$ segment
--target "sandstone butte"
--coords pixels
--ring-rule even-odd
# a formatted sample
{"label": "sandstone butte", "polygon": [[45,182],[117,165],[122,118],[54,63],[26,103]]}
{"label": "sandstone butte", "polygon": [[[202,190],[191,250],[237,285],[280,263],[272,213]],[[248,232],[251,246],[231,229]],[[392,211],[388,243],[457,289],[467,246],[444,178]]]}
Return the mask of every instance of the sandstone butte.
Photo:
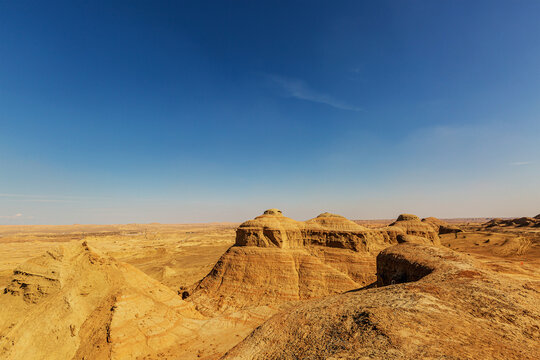
{"label": "sandstone butte", "polygon": [[439,245],[440,241],[437,233],[432,226],[421,221],[414,215],[401,214],[391,226],[378,229],[368,229],[341,216],[328,213],[324,213],[313,219],[304,222],[285,217],[279,209],[268,209],[262,215],[241,224],[237,230],[235,244],[221,257],[212,270],[194,289],[188,300],[197,305],[197,309],[207,315],[226,312],[232,312],[254,306],[273,306],[283,303],[321,297],[363,287],[376,281],[375,257],[383,249],[399,242],[416,242]]}
{"label": "sandstone butte", "polygon": [[378,287],[308,301],[274,316],[259,327],[224,356],[221,360],[334,359],[539,359],[540,319],[540,299],[538,285],[533,282],[492,272],[471,258],[446,248],[414,244],[400,244],[383,250],[377,257]]}
{"label": "sandstone butte", "polygon": [[444,221],[434,217],[429,217],[421,220],[421,221],[426,223],[430,225],[437,231],[439,235],[450,233],[458,233],[463,231],[458,227],[453,225],[448,224]]}
{"label": "sandstone butte", "polygon": [[11,283],[0,296],[0,359],[26,360],[31,359],[176,359],[196,359],[201,350],[209,351],[208,341],[216,345],[215,353],[222,354],[255,326],[251,322],[231,317],[208,319],[195,310],[193,305],[182,300],[177,293],[130,265],[98,253],[83,242],[63,246],[26,262],[15,269]]}

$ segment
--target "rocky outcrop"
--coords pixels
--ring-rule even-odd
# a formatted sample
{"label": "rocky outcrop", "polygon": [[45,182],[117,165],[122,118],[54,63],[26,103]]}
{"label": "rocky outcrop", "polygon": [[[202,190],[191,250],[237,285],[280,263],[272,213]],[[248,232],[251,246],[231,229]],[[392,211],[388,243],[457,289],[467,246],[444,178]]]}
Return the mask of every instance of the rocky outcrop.
{"label": "rocky outcrop", "polygon": [[[194,302],[202,312],[210,316],[216,312],[233,312],[240,309],[256,306],[274,306],[284,302],[319,297],[342,292],[359,287],[361,283],[373,281],[375,273],[371,259],[348,251],[341,253],[324,253],[320,256],[301,249],[286,250],[275,248],[235,247],[230,248],[217,263],[209,275],[204,278],[188,300]],[[334,258],[324,258],[333,254]],[[366,269],[370,269],[370,273],[365,274]]]}
{"label": "rocky outcrop", "polygon": [[434,217],[430,217],[420,220],[432,226],[439,235],[441,235],[451,233],[458,233],[463,231],[463,230],[456,226],[448,224],[446,222]]}
{"label": "rocky outcrop", "polygon": [[305,228],[304,223],[285,217],[279,209],[269,209],[264,212],[263,215],[259,216],[252,220],[246,221],[239,226],[236,233],[236,246],[243,246],[268,247],[286,248],[298,248],[304,246],[304,241],[302,237],[302,230]]}
{"label": "rocky outcrop", "polygon": [[530,282],[486,270],[469,257],[445,248],[414,244],[400,244],[382,251],[377,258],[378,288],[365,289],[307,302],[273,317],[260,326],[224,356],[222,360],[293,359],[487,359],[537,359],[540,355],[538,347],[540,316],[540,294]]}
{"label": "rocky outcrop", "polygon": [[483,226],[487,228],[496,227],[540,227],[540,219],[538,214],[536,217],[525,217],[509,219],[505,219],[495,218],[483,224]]}
{"label": "rocky outcrop", "polygon": [[423,244],[430,245],[434,243],[430,240],[426,238],[418,236],[412,235],[403,234],[399,234],[397,237],[397,242],[400,243],[410,243]]}
{"label": "rocky outcrop", "polygon": [[389,225],[389,228],[399,228],[403,229],[406,234],[411,235],[417,236],[429,239],[433,244],[438,245],[440,244],[440,239],[436,230],[429,224],[420,220],[418,216],[410,214],[400,214],[396,221]]}
{"label": "rocky outcrop", "polygon": [[0,359],[125,359],[166,354],[168,349],[195,339],[195,330],[204,317],[194,309],[193,305],[184,301],[174,292],[130,265],[122,263],[91,250],[86,243],[76,243],[50,251],[19,266],[14,272],[11,283],[0,296]]}
{"label": "rocky outcrop", "polygon": [[[313,219],[303,222],[285,217],[280,210],[270,209],[254,219],[245,222],[238,227],[235,245],[225,253],[211,271],[197,286],[188,299],[196,304],[200,310],[207,314],[232,311],[252,306],[267,306],[293,301],[315,298],[335,294],[362,287],[376,281],[375,257],[380,250],[397,243],[400,236],[411,234],[416,242],[429,243],[438,243],[439,238],[432,228],[417,220],[399,220],[396,225],[378,229],[369,229],[359,225],[339,215],[324,213]],[[401,238],[405,241],[413,241],[413,238]],[[425,234],[430,238],[420,238]]]}
{"label": "rocky outcrop", "polygon": [[280,210],[276,209],[265,210],[262,215],[241,224],[237,230],[235,246],[275,247],[285,249],[299,249],[309,246],[320,246],[347,249],[355,251],[376,252],[392,244],[397,243],[397,237],[400,233],[427,237],[430,241],[438,242],[439,238],[432,228],[422,223],[415,215],[400,215],[397,221],[387,227],[376,229],[368,229],[339,215],[324,213],[313,219],[303,222],[294,220],[284,216]]}
{"label": "rocky outcrop", "polygon": [[515,219],[512,220],[512,224],[516,225],[517,226],[534,226],[538,223],[537,219],[529,217],[523,217]]}

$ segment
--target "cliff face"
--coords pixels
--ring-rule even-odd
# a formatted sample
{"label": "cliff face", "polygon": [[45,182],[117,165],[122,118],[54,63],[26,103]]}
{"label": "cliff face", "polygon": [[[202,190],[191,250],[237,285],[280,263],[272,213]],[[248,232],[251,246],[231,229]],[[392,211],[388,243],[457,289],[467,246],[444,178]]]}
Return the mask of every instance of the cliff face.
{"label": "cliff face", "polygon": [[324,213],[313,219],[303,222],[297,221],[284,216],[279,209],[265,210],[264,214],[241,224],[237,230],[236,241],[236,246],[275,247],[285,249],[304,248],[308,246],[321,246],[352,250],[358,252],[367,252],[378,251],[387,246],[397,243],[397,235],[402,234],[408,234],[421,236],[425,234],[433,241],[439,240],[433,230],[420,222],[396,222],[394,226],[378,229],[369,229],[353,222],[342,216],[328,213]]}
{"label": "cliff face", "polygon": [[265,211],[262,215],[241,224],[237,230],[236,237],[236,241],[235,245],[240,246],[271,247],[275,247],[287,249],[292,248],[299,248],[304,246],[302,233],[305,228],[305,223],[294,220],[284,216],[280,210],[275,209],[271,209]]}
{"label": "cliff face", "polygon": [[261,325],[222,358],[239,360],[280,359],[466,359],[537,359],[540,354],[538,347],[540,312],[538,305],[540,295],[531,281],[506,276],[486,270],[484,265],[476,263],[473,259],[446,248],[414,244],[401,244],[384,250],[377,257],[378,287],[323,298],[305,303],[276,315]]}
{"label": "cliff face", "polygon": [[[368,229],[338,215],[324,213],[313,219],[303,222],[285,217],[280,210],[270,209],[254,219],[245,222],[238,227],[235,244],[223,255],[210,273],[199,283],[189,300],[195,302],[202,311],[214,312],[233,311],[244,307],[264,305],[275,305],[283,302],[315,298],[359,288],[376,281],[375,257],[379,251],[398,242],[398,237],[409,234],[410,228],[399,226],[391,226],[380,229]],[[414,228],[414,234],[427,234],[431,238],[421,240],[432,244],[438,240],[438,236],[431,228],[425,229],[419,220],[420,228]]]}

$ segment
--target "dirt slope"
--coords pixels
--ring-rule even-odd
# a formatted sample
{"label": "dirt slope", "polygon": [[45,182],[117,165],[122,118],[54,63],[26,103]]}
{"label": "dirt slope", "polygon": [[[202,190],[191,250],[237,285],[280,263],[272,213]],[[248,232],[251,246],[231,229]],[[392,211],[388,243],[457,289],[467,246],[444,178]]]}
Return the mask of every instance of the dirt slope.
{"label": "dirt slope", "polygon": [[208,319],[195,310],[193,305],[182,300],[178,294],[130,265],[102,255],[91,249],[83,242],[58,247],[39,257],[33,258],[15,269],[11,282],[0,296],[0,359],[176,359],[217,358],[236,343],[268,315],[264,313],[238,314]]}

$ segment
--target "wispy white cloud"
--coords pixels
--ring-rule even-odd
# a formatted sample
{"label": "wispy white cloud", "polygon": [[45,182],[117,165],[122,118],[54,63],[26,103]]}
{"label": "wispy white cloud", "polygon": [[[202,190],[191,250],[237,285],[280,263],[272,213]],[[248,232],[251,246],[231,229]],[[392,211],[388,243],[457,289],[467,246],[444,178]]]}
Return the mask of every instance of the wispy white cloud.
{"label": "wispy white cloud", "polygon": [[18,213],[14,215],[10,215],[0,216],[1,219],[15,219],[22,218],[24,214]]}
{"label": "wispy white cloud", "polygon": [[287,96],[307,101],[324,104],[339,109],[353,111],[364,111],[364,109],[339,100],[329,95],[317,91],[311,88],[303,81],[299,79],[293,79],[275,75],[268,75],[268,78],[274,83],[278,85],[286,92]]}
{"label": "wispy white cloud", "polygon": [[517,166],[529,165],[533,163],[534,162],[528,161],[520,161],[518,162],[514,162],[510,163],[510,165]]}

